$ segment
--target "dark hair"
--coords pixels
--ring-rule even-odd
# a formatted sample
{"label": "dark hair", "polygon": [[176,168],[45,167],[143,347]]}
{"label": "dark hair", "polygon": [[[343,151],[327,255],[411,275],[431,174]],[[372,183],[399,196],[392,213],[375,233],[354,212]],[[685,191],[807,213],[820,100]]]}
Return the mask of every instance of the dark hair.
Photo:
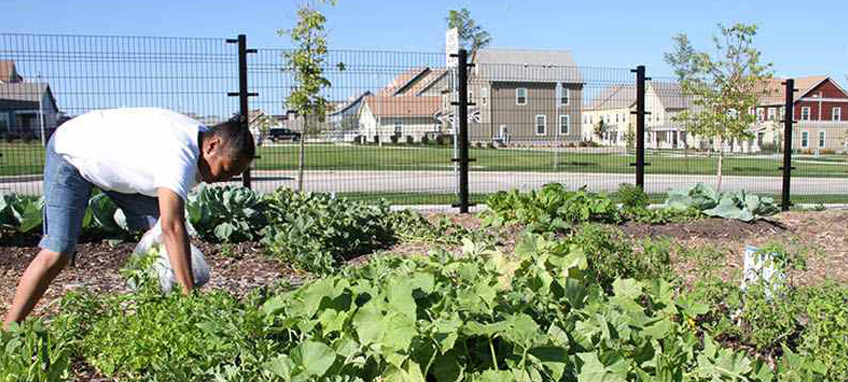
{"label": "dark hair", "polygon": [[244,159],[253,160],[255,156],[255,145],[253,137],[248,128],[243,128],[244,117],[239,114],[237,114],[227,121],[215,125],[211,127],[211,134],[222,138],[223,146],[226,150],[228,155],[235,159]]}

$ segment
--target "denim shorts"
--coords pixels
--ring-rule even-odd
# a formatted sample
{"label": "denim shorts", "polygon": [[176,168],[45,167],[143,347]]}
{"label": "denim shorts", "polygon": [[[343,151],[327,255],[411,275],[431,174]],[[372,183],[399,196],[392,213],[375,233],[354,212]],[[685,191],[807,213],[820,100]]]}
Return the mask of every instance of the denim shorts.
{"label": "denim shorts", "polygon": [[[82,177],[79,171],[62,156],[55,152],[52,138],[46,148],[43,189],[45,198],[43,231],[44,235],[39,244],[39,248],[61,253],[71,253],[75,250],[93,185]],[[127,224],[131,230],[145,230],[151,228],[158,221],[159,211],[157,198],[139,194],[126,194],[109,191],[103,192],[122,209],[126,217]]]}

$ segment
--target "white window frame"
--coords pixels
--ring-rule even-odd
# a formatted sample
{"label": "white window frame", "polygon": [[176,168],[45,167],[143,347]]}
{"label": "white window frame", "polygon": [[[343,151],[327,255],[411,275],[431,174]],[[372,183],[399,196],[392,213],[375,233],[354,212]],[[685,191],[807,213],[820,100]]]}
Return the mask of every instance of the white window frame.
{"label": "white window frame", "polygon": [[468,93],[468,101],[469,103],[473,103],[473,90],[469,90]]}
{"label": "white window frame", "polygon": [[812,120],[811,119],[811,108],[808,106],[803,106],[805,107],[801,107],[801,120],[806,121]]}
{"label": "white window frame", "polygon": [[764,121],[765,117],[765,110],[762,108],[756,108],[756,117],[757,121]]}
{"label": "white window frame", "polygon": [[[516,88],[515,97],[515,101],[517,106],[524,106],[528,104],[528,92],[527,88]],[[519,102],[521,97],[519,94],[522,90],[524,93],[523,99],[524,98],[523,102]]]}
{"label": "white window frame", "polygon": [[820,130],[818,136],[818,149],[822,149],[826,147],[826,131],[824,130]]}
{"label": "white window frame", "polygon": [[832,120],[835,121],[841,121],[841,107],[836,107],[832,108]]}
{"label": "white window frame", "polygon": [[801,149],[805,149],[809,148],[809,132],[805,130],[801,132]]}
{"label": "white window frame", "polygon": [[[544,114],[537,114],[534,119],[535,135],[540,136],[548,135],[547,134],[547,116]],[[541,134],[539,131],[539,127],[542,126],[544,130]],[[542,123],[540,126],[539,121],[539,117],[542,117]]]}
{"label": "white window frame", "polygon": [[772,107],[770,108],[768,108],[768,120],[776,120],[777,113],[777,109]]}
{"label": "white window frame", "polygon": [[482,87],[480,91],[481,103],[482,106],[486,106],[487,105],[488,95],[488,88],[484,87]]}
{"label": "white window frame", "polygon": [[499,135],[500,139],[505,141],[507,139],[508,133],[508,126],[506,125],[500,125],[499,128]]}
{"label": "white window frame", "polygon": [[568,88],[563,84],[561,89],[560,100],[560,105],[566,106],[569,105],[570,101],[570,89]]}
{"label": "white window frame", "polygon": [[400,120],[395,120],[394,125],[394,131],[393,131],[395,135],[402,136],[403,128],[403,122]]}
{"label": "white window frame", "polygon": [[[568,114],[561,114],[559,117],[559,134],[562,135],[568,135],[570,132],[570,115]],[[563,124],[563,118],[565,118],[565,124]],[[565,131],[563,133],[563,127],[565,127]]]}

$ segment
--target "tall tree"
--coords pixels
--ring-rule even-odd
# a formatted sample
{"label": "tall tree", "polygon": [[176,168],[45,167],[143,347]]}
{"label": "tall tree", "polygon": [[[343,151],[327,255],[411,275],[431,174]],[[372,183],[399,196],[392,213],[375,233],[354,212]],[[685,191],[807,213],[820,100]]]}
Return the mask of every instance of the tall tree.
{"label": "tall tree", "polygon": [[305,160],[305,147],[308,134],[317,129],[318,124],[324,121],[329,103],[326,98],[321,95],[322,90],[330,86],[330,82],[324,75],[324,66],[328,53],[325,28],[326,18],[318,9],[318,5],[327,3],[332,6],[336,4],[335,0],[323,0],[311,1],[307,0],[300,4],[297,12],[298,20],[295,28],[279,30],[278,34],[282,36],[288,35],[294,45],[294,49],[283,54],[287,64],[287,70],[294,72],[295,86],[286,101],[288,108],[296,113],[298,118],[303,118],[303,127],[301,132],[298,162],[298,191],[303,191]]}
{"label": "tall tree", "polygon": [[459,37],[459,41],[462,47],[470,51],[471,54],[488,46],[492,39],[490,34],[486,31],[473,20],[468,9],[464,8],[460,10],[450,10],[446,19],[449,28],[457,28]]}
{"label": "tall tree", "polygon": [[682,122],[692,134],[701,137],[714,138],[718,151],[717,178],[716,189],[721,190],[723,162],[726,145],[753,138],[752,127],[757,119],[752,112],[758,104],[760,98],[768,93],[765,81],[772,77],[771,64],[761,63],[761,52],[754,47],[754,39],[759,28],[755,25],[749,25],[738,23],[728,28],[719,24],[720,35],[713,37],[714,49],[712,53],[696,50],[688,46],[688,39],[685,34],[675,37],[676,48],[672,54],[670,63],[681,78],[681,86],[684,92],[693,97],[691,107],[677,115],[674,120]]}

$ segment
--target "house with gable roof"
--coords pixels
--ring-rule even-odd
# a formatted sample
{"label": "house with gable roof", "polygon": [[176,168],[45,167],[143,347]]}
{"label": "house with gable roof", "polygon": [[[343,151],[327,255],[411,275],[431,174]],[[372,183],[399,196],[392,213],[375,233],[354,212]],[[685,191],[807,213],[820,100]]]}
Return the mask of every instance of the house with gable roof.
{"label": "house with gable roof", "polygon": [[58,126],[61,121],[62,117],[49,85],[43,82],[27,82],[18,72],[14,61],[0,61],[0,135],[12,134],[25,137],[40,137],[42,128],[47,136]]}
{"label": "house with gable roof", "polygon": [[414,141],[421,141],[424,136],[431,137],[444,133],[443,121],[444,107],[450,76],[448,70],[444,68],[417,67],[406,71],[395,77],[391,83],[373,95],[369,93],[362,97],[358,111],[358,132],[365,140],[371,142],[405,142],[410,139]]}
{"label": "house with gable roof", "polygon": [[[824,150],[839,152],[848,152],[848,148],[845,144],[848,139],[848,104],[848,92],[830,76],[826,75],[794,77],[796,91],[794,97],[793,112],[795,123],[793,127],[793,150],[820,152]],[[785,92],[784,79],[773,78],[765,81],[764,86],[767,94],[760,98],[759,104],[755,109],[757,122],[754,128],[755,138],[749,145],[757,147],[770,146],[782,147],[783,126],[781,122],[785,112]]]}
{"label": "house with gable roof", "polygon": [[469,101],[475,104],[468,109],[472,122],[469,126],[469,136],[472,141],[494,141],[538,143],[575,142],[581,139],[580,125],[584,82],[581,73],[569,51],[556,51],[513,49],[483,49],[476,52],[471,60],[474,65],[469,74]]}

